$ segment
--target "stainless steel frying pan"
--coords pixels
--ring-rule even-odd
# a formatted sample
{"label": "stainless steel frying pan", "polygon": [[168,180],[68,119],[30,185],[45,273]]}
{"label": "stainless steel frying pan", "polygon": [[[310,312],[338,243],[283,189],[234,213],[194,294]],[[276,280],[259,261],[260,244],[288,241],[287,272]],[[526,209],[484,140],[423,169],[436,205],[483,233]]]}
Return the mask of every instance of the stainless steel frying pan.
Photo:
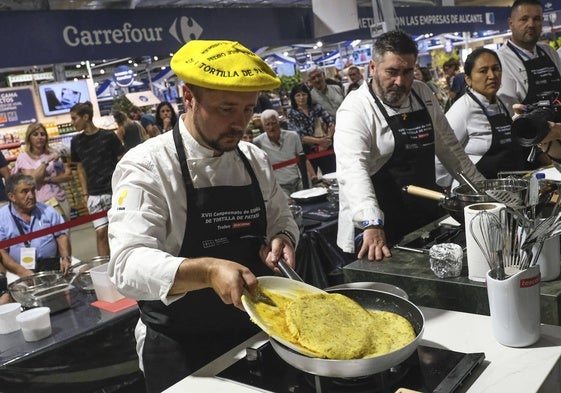
{"label": "stainless steel frying pan", "polygon": [[371,375],[388,369],[401,363],[411,356],[421,341],[424,329],[424,317],[421,311],[411,302],[403,298],[390,293],[368,289],[346,288],[327,289],[328,292],[339,293],[349,297],[368,309],[394,312],[408,319],[413,326],[417,336],[412,342],[398,350],[381,356],[363,359],[339,360],[323,359],[304,355],[282,344],[274,338],[270,339],[273,348],[282,359],[294,367],[311,374],[328,377],[349,378]]}

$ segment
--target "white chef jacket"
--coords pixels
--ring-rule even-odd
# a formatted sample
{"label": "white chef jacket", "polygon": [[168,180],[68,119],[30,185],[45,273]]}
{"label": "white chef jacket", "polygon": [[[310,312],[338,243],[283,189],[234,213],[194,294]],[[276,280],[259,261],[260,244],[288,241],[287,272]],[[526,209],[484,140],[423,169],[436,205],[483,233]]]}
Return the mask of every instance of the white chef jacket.
{"label": "white chef jacket", "polygon": [[[469,95],[464,94],[452,105],[445,115],[463,149],[473,163],[476,164],[486,152],[490,149],[492,141],[492,128],[485,114],[478,103],[476,103]],[[453,184],[453,178],[437,157],[436,162],[436,179],[438,184],[443,187],[447,187]],[[495,103],[490,103],[486,97],[472,89],[471,91],[474,95],[487,109],[490,116],[505,113],[498,101]]]}
{"label": "white chef jacket", "polygon": [[[156,138],[152,138],[127,153],[118,164],[112,178],[113,192],[112,207],[108,213],[111,256],[109,274],[121,292],[126,296],[141,300],[160,300],[167,305],[182,296],[167,296],[174,281],[176,272],[184,257],[177,257],[182,244],[187,216],[186,193],[172,133],[166,133]],[[180,122],[180,129],[190,170],[195,188],[224,185],[248,185],[251,179],[236,151],[227,152],[219,157],[213,157],[213,151],[198,144],[186,129],[184,123]],[[259,182],[267,212],[267,235],[269,239],[285,228],[298,237],[299,231],[288,208],[286,196],[275,180],[274,173],[264,152],[252,144],[240,142],[240,148],[250,161]]]}
{"label": "white chef jacket", "polygon": [[[496,51],[500,59],[502,68],[502,79],[501,86],[497,94],[505,104],[512,117],[513,114],[512,105],[520,103],[524,100],[528,92],[528,80],[526,70],[522,62],[516,54],[505,43]],[[539,43],[536,45],[543,49],[556,66],[557,70],[561,72],[561,59],[559,55],[553,48],[546,44]],[[539,56],[537,51],[530,52],[519,47],[509,40],[510,43],[531,59]],[[522,55],[523,59],[526,56]]]}
{"label": "white chef jacket", "polygon": [[[337,177],[339,185],[340,208],[338,225],[337,244],[344,252],[354,252],[354,228],[365,220],[385,219],[378,203],[371,178],[390,159],[394,149],[394,139],[393,134],[370,92],[369,82],[363,84],[360,88],[349,93],[338,110],[334,142],[337,164]],[[435,149],[437,155],[452,174],[461,168],[467,176],[475,181],[484,179],[463,151],[445,117],[441,107],[430,89],[423,81],[413,81],[413,88],[424,102],[432,119],[435,132]],[[384,105],[390,116],[400,113],[412,112],[422,108],[420,103],[410,94],[410,100],[406,100],[402,107],[397,110],[389,106]]]}
{"label": "white chef jacket", "polygon": [[[112,207],[108,213],[111,257],[108,267],[108,272],[111,280],[125,296],[140,300],[160,300],[167,305],[184,295],[168,296],[178,268],[184,257],[177,257],[183,240],[187,214],[186,191],[173,139],[173,133],[169,132],[148,140],[127,152],[116,167],[112,180],[113,194]],[[194,188],[225,185],[246,185],[251,183],[251,179],[237,151],[226,152],[221,157],[213,157],[213,151],[201,146],[186,129],[181,120],[179,126],[192,179]],[[269,239],[284,228],[298,238],[299,230],[288,207],[286,195],[278,185],[266,154],[255,145],[241,141],[239,147],[249,160],[258,180],[266,207],[267,221],[267,235]],[[138,353],[141,357],[145,331],[145,327],[140,320],[136,332]]]}

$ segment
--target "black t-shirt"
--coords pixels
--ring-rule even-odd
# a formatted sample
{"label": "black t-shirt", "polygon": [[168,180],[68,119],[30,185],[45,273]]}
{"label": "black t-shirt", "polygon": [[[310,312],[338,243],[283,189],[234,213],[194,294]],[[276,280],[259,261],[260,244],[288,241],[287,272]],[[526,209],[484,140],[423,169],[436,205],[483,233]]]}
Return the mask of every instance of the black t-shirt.
{"label": "black t-shirt", "polygon": [[93,195],[112,194],[111,179],[118,160],[124,154],[125,149],[121,142],[114,132],[109,130],[99,129],[99,131],[92,135],[86,135],[81,133],[73,137],[71,141],[71,158],[73,162],[81,162],[85,170],[87,182],[88,194]]}

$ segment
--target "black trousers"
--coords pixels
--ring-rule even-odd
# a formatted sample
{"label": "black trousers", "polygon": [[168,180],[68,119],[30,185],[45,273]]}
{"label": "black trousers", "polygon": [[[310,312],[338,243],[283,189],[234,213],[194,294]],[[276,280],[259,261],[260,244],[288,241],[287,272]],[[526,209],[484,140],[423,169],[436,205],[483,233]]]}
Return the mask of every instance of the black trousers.
{"label": "black trousers", "polygon": [[142,358],[146,388],[147,393],[160,393],[218,357],[241,343],[257,333],[260,329],[240,331],[224,330],[217,332],[208,332],[196,334],[185,333],[184,337],[176,339],[155,330],[147,326]]}

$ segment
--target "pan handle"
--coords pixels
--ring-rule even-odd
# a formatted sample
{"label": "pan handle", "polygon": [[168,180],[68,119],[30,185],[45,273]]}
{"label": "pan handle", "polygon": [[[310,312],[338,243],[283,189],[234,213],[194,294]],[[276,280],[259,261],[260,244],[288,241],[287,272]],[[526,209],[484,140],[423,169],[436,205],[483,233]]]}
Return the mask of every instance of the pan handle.
{"label": "pan handle", "polygon": [[404,191],[410,194],[435,200],[439,201],[443,201],[446,199],[446,195],[442,193],[436,191],[421,187],[412,185],[408,185],[403,187],[403,191]]}
{"label": "pan handle", "polygon": [[282,259],[279,259],[277,263],[279,269],[285,277],[296,281],[304,282],[303,280],[289,264],[285,261],[281,258]]}
{"label": "pan handle", "polygon": [[458,170],[457,173],[457,174],[477,195],[484,195],[484,193],[476,187],[474,183],[466,176],[462,170]]}

